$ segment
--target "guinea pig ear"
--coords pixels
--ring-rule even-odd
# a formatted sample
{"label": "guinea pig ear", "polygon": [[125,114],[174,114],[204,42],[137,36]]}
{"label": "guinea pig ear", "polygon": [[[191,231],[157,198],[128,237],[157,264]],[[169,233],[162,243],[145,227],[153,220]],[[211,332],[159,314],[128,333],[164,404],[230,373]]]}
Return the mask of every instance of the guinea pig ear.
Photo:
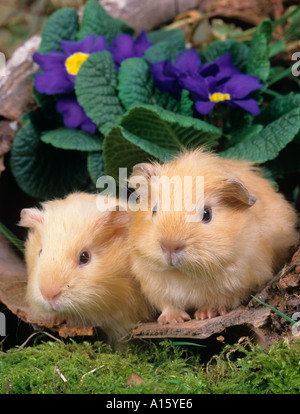
{"label": "guinea pig ear", "polygon": [[129,226],[131,222],[131,216],[123,209],[121,208],[114,211],[108,210],[104,212],[96,223],[96,229],[101,229],[100,233],[106,237],[106,238],[120,236],[125,238],[128,234]]}
{"label": "guinea pig ear", "polygon": [[229,204],[236,206],[240,206],[249,207],[253,206],[257,202],[257,198],[249,193],[248,189],[239,181],[235,179],[226,179],[226,185],[223,192],[223,199]]}
{"label": "guinea pig ear", "polygon": [[157,174],[157,167],[155,164],[147,163],[139,163],[134,166],[131,174],[129,180],[130,182],[130,178],[134,176],[141,176],[147,179],[148,179],[152,176],[156,176]]}
{"label": "guinea pig ear", "polygon": [[40,210],[36,208],[30,208],[26,209],[21,210],[21,218],[19,224],[20,226],[25,227],[32,228],[36,226],[38,224],[42,224],[44,219],[43,215],[43,211]]}

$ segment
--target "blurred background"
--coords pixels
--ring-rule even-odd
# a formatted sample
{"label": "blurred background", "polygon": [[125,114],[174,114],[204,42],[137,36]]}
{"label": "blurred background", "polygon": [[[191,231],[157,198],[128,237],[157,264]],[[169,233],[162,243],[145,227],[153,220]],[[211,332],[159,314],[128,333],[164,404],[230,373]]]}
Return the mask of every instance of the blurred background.
{"label": "blurred background", "polygon": [[62,7],[71,7],[78,8],[84,4],[86,0],[0,0],[0,51],[5,54],[7,59],[11,56],[14,50],[33,35],[40,31],[47,17],[56,10]]}

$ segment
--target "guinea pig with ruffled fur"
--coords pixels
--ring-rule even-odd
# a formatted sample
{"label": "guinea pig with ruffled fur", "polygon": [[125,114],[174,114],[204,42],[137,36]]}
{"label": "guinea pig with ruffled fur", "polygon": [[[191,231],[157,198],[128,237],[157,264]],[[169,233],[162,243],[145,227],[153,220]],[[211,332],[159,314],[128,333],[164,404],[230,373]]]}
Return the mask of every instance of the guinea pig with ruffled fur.
{"label": "guinea pig with ruffled fur", "polygon": [[130,328],[140,321],[150,318],[150,309],[141,292],[139,285],[131,273],[129,258],[129,246],[127,241],[130,218],[127,212],[119,208],[115,211],[99,211],[96,205],[98,194],[72,193],[64,199],[53,200],[42,204],[42,209],[32,208],[22,210],[20,225],[30,229],[25,246],[25,258],[27,266],[28,282],[26,299],[34,315],[42,316],[50,321],[66,321],[69,325],[78,327],[87,326],[100,326],[107,335],[110,344],[127,334]]}
{"label": "guinea pig with ruffled fur", "polygon": [[[135,166],[129,181],[137,194],[141,205],[134,212],[129,234],[133,271],[142,288],[144,294],[160,313],[158,320],[161,324],[186,321],[190,319],[192,314],[196,319],[203,319],[222,314],[238,306],[249,297],[251,293],[266,283],[283,264],[289,253],[290,249],[298,240],[298,235],[295,229],[297,218],[296,213],[282,195],[276,192],[268,180],[262,177],[260,170],[249,162],[224,159],[214,154],[200,149],[185,152],[167,163],[143,163]],[[173,186],[167,191],[158,183],[163,176],[170,180],[178,176],[183,184],[186,176],[192,178],[181,192]],[[204,199],[198,204],[197,196],[197,177],[204,177]],[[174,198],[184,200],[182,210],[174,207]],[[136,185],[140,178],[146,180],[149,190],[145,192],[145,187]],[[142,209],[142,199],[147,202],[147,207]],[[170,208],[161,208],[164,204]]]}

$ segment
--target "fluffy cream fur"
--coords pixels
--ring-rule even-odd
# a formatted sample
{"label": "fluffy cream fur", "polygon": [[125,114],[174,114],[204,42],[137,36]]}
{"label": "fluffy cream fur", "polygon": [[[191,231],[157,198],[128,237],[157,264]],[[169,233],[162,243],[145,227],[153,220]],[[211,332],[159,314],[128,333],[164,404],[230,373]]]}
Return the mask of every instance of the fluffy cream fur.
{"label": "fluffy cream fur", "polygon": [[[130,218],[126,212],[118,211],[99,212],[96,207],[96,195],[80,193],[75,193],[62,200],[49,201],[43,205],[43,210],[33,209],[26,209],[22,211],[20,225],[31,228],[26,243],[26,259],[28,274],[27,300],[30,306],[37,316],[43,314],[54,320],[66,320],[70,325],[79,326],[100,326],[107,334],[110,342],[114,342],[118,338],[128,333],[129,328],[141,320],[147,320],[150,316],[150,310],[140,291],[139,284],[131,274],[127,238]],[[41,290],[45,292],[59,291],[60,295],[53,305],[42,296]],[[79,259],[81,251],[88,251],[90,255],[90,262],[83,266],[79,266]]]}
{"label": "fluffy cream fur", "polygon": [[[251,291],[264,284],[282,265],[291,247],[299,240],[295,229],[296,215],[292,208],[280,194],[276,193],[271,185],[251,163],[224,159],[202,150],[197,150],[184,153],[170,162],[162,165],[156,164],[138,164],[131,176],[142,175],[148,179],[152,175],[174,177],[195,176],[204,176],[204,205],[212,208],[213,214],[211,222],[207,223],[201,222],[201,212],[195,212],[200,215],[198,222],[186,222],[186,211],[160,211],[159,206],[163,204],[166,194],[154,188],[158,203],[158,212],[152,217],[151,210],[134,212],[129,236],[134,274],[141,284],[144,294],[161,313],[159,319],[160,323],[179,322],[191,318],[187,312],[192,311],[197,319],[210,317],[235,307],[248,297]],[[163,257],[161,246],[161,238],[185,244],[181,262],[175,267],[167,264]],[[195,192],[195,188],[186,190]],[[171,199],[175,198],[172,190]]]}

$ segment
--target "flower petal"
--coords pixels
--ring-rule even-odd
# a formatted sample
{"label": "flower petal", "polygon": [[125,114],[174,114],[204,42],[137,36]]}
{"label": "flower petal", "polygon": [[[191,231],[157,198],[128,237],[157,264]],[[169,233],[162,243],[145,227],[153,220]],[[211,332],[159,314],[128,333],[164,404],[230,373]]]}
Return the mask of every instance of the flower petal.
{"label": "flower petal", "polygon": [[197,73],[201,65],[201,61],[200,57],[198,53],[195,49],[190,49],[182,52],[177,56],[174,62],[174,66],[178,69],[181,71],[180,72],[186,73],[191,75]]}
{"label": "flower petal", "polygon": [[260,113],[260,109],[258,103],[254,99],[250,98],[251,99],[237,100],[232,100],[231,102],[234,106],[238,106],[251,113],[254,115],[258,115]]}
{"label": "flower petal", "polygon": [[210,62],[205,64],[200,68],[199,73],[202,77],[208,77],[215,76],[219,73],[220,69],[218,65],[214,62]]}
{"label": "flower petal", "polygon": [[35,87],[38,92],[47,94],[48,95],[63,93],[69,93],[74,90],[74,84],[70,80],[67,75],[66,71],[63,67],[62,69],[49,71],[44,73],[38,73],[35,78]]}
{"label": "flower petal", "polygon": [[215,102],[207,101],[195,100],[195,108],[200,114],[205,115],[211,112],[215,105]]}
{"label": "flower petal", "polygon": [[57,101],[56,108],[59,113],[63,116],[64,125],[68,128],[74,128],[81,127],[89,132],[93,131],[92,130],[92,121],[88,118],[83,109],[79,104],[75,96],[69,95],[70,96],[65,96],[61,98]]}
{"label": "flower petal", "polygon": [[34,53],[33,56],[33,61],[38,64],[43,71],[49,71],[47,70],[57,69],[61,68],[64,64],[66,57],[65,53],[53,51],[47,54],[42,54],[38,52]]}
{"label": "flower petal", "polygon": [[63,50],[69,55],[71,55],[77,52],[80,52],[89,53],[95,41],[95,34],[91,34],[86,37],[80,41],[61,41],[60,44]]}
{"label": "flower petal", "polygon": [[222,85],[220,91],[223,92],[229,93],[233,99],[241,99],[245,97],[255,90],[261,89],[264,86],[260,84],[260,80],[257,77],[249,75],[239,74],[241,75],[235,75],[228,80],[227,82]]}
{"label": "flower petal", "polygon": [[94,134],[96,131],[96,126],[88,117],[81,125],[81,129],[92,134]]}
{"label": "flower petal", "polygon": [[128,58],[133,57],[135,56],[134,49],[134,41],[132,37],[128,34],[121,34],[115,38],[111,43],[110,49],[109,49],[112,54],[114,58],[115,64],[120,65],[122,61]]}
{"label": "flower petal", "polygon": [[107,42],[105,37],[103,36],[97,36],[94,42],[94,43],[90,49],[89,52],[90,53],[98,52],[108,50]]}
{"label": "flower petal", "polygon": [[228,78],[234,75],[241,74],[240,70],[234,66],[233,66],[231,53],[228,52],[219,58],[212,62],[210,62],[202,66],[199,72],[203,77],[212,76],[216,76],[218,81]]}
{"label": "flower petal", "polygon": [[164,63],[163,73],[168,77],[176,78],[180,76],[181,72],[179,69],[175,67],[176,66],[171,63],[172,62],[166,61]]}
{"label": "flower petal", "polygon": [[191,92],[196,94],[205,100],[209,98],[208,97],[210,91],[209,82],[204,78],[197,74],[193,76],[188,76],[182,75],[180,76],[178,81],[180,86],[185,89],[189,90]]}
{"label": "flower petal", "polygon": [[136,39],[135,38],[134,45],[134,49],[135,57],[142,57],[147,49],[154,45],[148,39],[147,35],[145,31],[142,31]]}
{"label": "flower petal", "polygon": [[164,61],[162,62],[151,64],[151,70],[154,81],[156,86],[163,92],[169,93],[176,99],[180,99],[181,95],[182,89],[179,84],[176,76],[171,72],[165,70],[166,66],[171,62]]}

